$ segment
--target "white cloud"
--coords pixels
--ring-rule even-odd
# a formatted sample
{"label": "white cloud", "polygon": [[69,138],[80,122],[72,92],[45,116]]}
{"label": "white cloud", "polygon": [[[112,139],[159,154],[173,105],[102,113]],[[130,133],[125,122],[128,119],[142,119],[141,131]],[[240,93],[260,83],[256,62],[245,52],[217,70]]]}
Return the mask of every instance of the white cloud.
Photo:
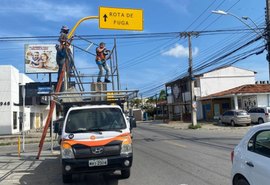
{"label": "white cloud", "polygon": [[[24,0],[16,1],[12,0],[14,1],[10,1],[1,4],[1,11],[0,13],[13,13],[11,14],[17,13],[30,14],[30,15],[50,21],[56,21],[54,22],[65,20],[72,18],[81,18],[90,15],[91,8],[88,6],[81,5],[77,3],[75,4],[70,3],[62,4],[58,2],[57,3],[53,2],[49,2],[45,0],[41,0],[33,2],[34,1],[28,0]],[[12,8],[9,6],[12,4]]]}
{"label": "white cloud", "polygon": [[[174,48],[169,49],[168,51],[162,52],[162,55],[176,57],[174,58],[188,57],[189,55],[189,49],[188,47],[184,47],[183,45],[176,44]],[[198,55],[199,50],[196,46],[192,52],[193,57],[197,55]]]}

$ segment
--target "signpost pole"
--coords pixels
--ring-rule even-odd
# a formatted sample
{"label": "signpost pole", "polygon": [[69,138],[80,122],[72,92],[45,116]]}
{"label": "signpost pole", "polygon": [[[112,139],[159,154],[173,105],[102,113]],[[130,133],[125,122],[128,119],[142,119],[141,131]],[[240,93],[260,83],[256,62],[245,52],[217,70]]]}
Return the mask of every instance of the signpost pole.
{"label": "signpost pole", "polygon": [[22,113],[23,111],[22,118],[22,132],[23,136],[22,141],[22,151],[25,152],[25,85],[23,85],[22,88],[23,105],[23,108]]}

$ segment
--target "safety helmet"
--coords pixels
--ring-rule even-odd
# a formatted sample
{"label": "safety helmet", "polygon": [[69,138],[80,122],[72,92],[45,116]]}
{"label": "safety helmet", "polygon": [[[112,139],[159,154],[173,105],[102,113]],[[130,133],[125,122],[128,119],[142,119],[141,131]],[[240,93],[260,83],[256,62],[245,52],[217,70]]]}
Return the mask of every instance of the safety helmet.
{"label": "safety helmet", "polygon": [[99,45],[99,46],[104,45],[106,44],[103,42],[102,41]]}
{"label": "safety helmet", "polygon": [[62,25],[61,31],[69,31],[69,28],[68,27],[64,25],[63,27]]}

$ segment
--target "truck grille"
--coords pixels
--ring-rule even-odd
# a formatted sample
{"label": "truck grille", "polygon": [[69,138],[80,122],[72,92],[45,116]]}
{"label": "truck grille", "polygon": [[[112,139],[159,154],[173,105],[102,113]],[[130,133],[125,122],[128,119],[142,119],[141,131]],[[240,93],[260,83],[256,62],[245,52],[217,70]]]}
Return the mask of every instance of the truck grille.
{"label": "truck grille", "polygon": [[115,145],[111,145],[99,146],[91,147],[83,145],[74,145],[73,147],[73,151],[76,159],[77,158],[81,158],[98,157],[102,157],[111,156],[120,155],[121,145],[119,144]]}

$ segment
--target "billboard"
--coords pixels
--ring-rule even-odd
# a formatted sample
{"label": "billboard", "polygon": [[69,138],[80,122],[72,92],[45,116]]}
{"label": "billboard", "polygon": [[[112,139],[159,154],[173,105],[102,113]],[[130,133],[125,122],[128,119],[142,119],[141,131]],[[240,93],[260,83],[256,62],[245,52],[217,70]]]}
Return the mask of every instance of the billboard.
{"label": "billboard", "polygon": [[34,45],[26,44],[25,47],[25,73],[57,73],[58,71],[58,66],[56,62],[56,49],[54,44],[44,44]]}

